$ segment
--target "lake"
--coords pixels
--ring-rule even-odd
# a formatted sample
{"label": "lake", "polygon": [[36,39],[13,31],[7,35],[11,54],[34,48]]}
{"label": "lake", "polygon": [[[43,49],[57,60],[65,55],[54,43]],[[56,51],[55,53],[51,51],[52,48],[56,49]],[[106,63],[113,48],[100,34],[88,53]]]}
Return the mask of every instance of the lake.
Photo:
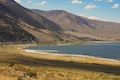
{"label": "lake", "polygon": [[59,52],[56,53],[66,54],[70,54],[85,55],[97,57],[112,59],[120,60],[120,42],[111,42],[113,43],[109,42],[93,42],[87,45],[77,45],[63,46],[32,46],[25,49],[36,50],[49,50],[54,51],[54,50]]}

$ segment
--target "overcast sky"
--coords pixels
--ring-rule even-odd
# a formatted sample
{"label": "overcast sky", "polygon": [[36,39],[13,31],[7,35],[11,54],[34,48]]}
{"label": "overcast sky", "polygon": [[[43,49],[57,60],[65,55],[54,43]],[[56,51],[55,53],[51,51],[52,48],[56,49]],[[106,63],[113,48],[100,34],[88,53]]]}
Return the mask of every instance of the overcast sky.
{"label": "overcast sky", "polygon": [[71,13],[81,16],[86,17],[90,19],[94,19],[107,21],[118,22],[120,23],[120,0],[14,0],[23,6],[31,9],[49,10],[65,10]]}

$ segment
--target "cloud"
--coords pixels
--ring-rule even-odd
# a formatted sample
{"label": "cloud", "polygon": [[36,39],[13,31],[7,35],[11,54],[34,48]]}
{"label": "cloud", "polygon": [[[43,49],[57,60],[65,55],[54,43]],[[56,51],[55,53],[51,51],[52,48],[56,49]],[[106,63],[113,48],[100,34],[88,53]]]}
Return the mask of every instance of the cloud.
{"label": "cloud", "polygon": [[81,14],[78,16],[85,17],[87,16],[85,14]]}
{"label": "cloud", "polygon": [[42,1],[42,2],[35,4],[38,5],[42,5],[42,6],[48,3],[46,2],[48,1]]}
{"label": "cloud", "polygon": [[101,0],[93,0],[96,1],[103,1]]}
{"label": "cloud", "polygon": [[120,5],[120,4],[115,4],[111,7],[114,8],[118,8]]}
{"label": "cloud", "polygon": [[94,16],[86,16],[85,14],[81,14],[78,16],[83,17],[94,20],[102,20],[98,17]]}
{"label": "cloud", "polygon": [[93,16],[89,16],[88,19],[97,20],[99,20],[99,17]]}
{"label": "cloud", "polygon": [[[107,19],[103,19],[99,17],[95,16],[88,16],[84,14],[81,14],[78,16],[86,18],[93,20],[98,20],[103,21],[107,21],[111,22],[111,21]],[[119,21],[116,22],[119,22],[120,23]]]}
{"label": "cloud", "polygon": [[113,0],[105,0],[105,2],[113,2]]}
{"label": "cloud", "polygon": [[95,0],[93,1],[97,1],[102,2],[100,1],[105,2],[114,2],[114,0]]}
{"label": "cloud", "polygon": [[14,0],[18,3],[21,3],[21,0]]}
{"label": "cloud", "polygon": [[84,1],[76,0],[72,0],[72,2],[70,3],[75,4],[82,4],[83,2]]}
{"label": "cloud", "polygon": [[92,9],[97,8],[97,6],[93,4],[92,5],[88,5],[84,8],[87,9]]}

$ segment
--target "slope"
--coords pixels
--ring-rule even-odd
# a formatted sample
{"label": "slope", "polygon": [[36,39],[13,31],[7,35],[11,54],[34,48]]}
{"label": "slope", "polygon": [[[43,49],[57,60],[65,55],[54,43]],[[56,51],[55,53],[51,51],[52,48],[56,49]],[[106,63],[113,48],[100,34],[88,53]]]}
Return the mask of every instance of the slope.
{"label": "slope", "polygon": [[[61,28],[58,25],[42,16],[39,15],[35,13],[30,10],[23,7],[17,3],[13,0],[0,0],[0,42],[31,42],[42,41],[46,40],[44,41],[50,41],[47,39],[48,36],[51,40],[52,41],[56,40],[50,35],[59,34],[57,33],[61,32]],[[46,36],[47,36],[46,38],[38,37],[40,36],[44,36],[42,35]],[[38,34],[37,37],[34,33]],[[39,35],[40,33],[41,35]]]}
{"label": "slope", "polygon": [[65,29],[65,33],[72,35],[79,38],[91,38],[101,40],[119,40],[120,38],[120,25],[119,23],[109,22],[100,21],[96,20],[92,20],[82,17],[78,16],[62,10],[58,10],[44,11],[33,9],[32,11],[49,19],[58,24],[64,29]]}

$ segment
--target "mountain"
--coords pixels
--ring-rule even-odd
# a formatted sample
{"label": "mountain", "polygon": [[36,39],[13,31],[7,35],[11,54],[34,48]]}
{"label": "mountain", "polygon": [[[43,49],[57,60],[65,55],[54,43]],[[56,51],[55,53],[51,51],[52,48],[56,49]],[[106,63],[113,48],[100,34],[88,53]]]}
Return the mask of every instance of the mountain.
{"label": "mountain", "polygon": [[57,37],[57,35],[63,30],[60,27],[60,26],[44,17],[35,13],[32,11],[23,7],[17,3],[13,0],[0,0],[0,42],[28,42],[45,41],[55,41],[55,38],[53,37]]}
{"label": "mountain", "polygon": [[42,42],[51,42],[60,41],[83,40],[120,40],[120,25],[119,23],[107,22],[95,20],[91,20],[83,17],[78,16],[68,12],[61,10],[42,11],[40,10],[32,10],[25,8],[13,0],[0,0],[0,42],[16,42],[23,43]]}
{"label": "mountain", "polygon": [[64,29],[64,33],[68,34],[80,39],[85,38],[89,38],[97,40],[120,40],[120,23],[108,22],[96,20],[92,20],[82,17],[75,15],[71,13],[67,12],[63,10],[57,10],[45,11],[34,9],[32,11],[47,18],[48,19],[56,23],[57,25],[58,23],[61,27],[62,28]]}

